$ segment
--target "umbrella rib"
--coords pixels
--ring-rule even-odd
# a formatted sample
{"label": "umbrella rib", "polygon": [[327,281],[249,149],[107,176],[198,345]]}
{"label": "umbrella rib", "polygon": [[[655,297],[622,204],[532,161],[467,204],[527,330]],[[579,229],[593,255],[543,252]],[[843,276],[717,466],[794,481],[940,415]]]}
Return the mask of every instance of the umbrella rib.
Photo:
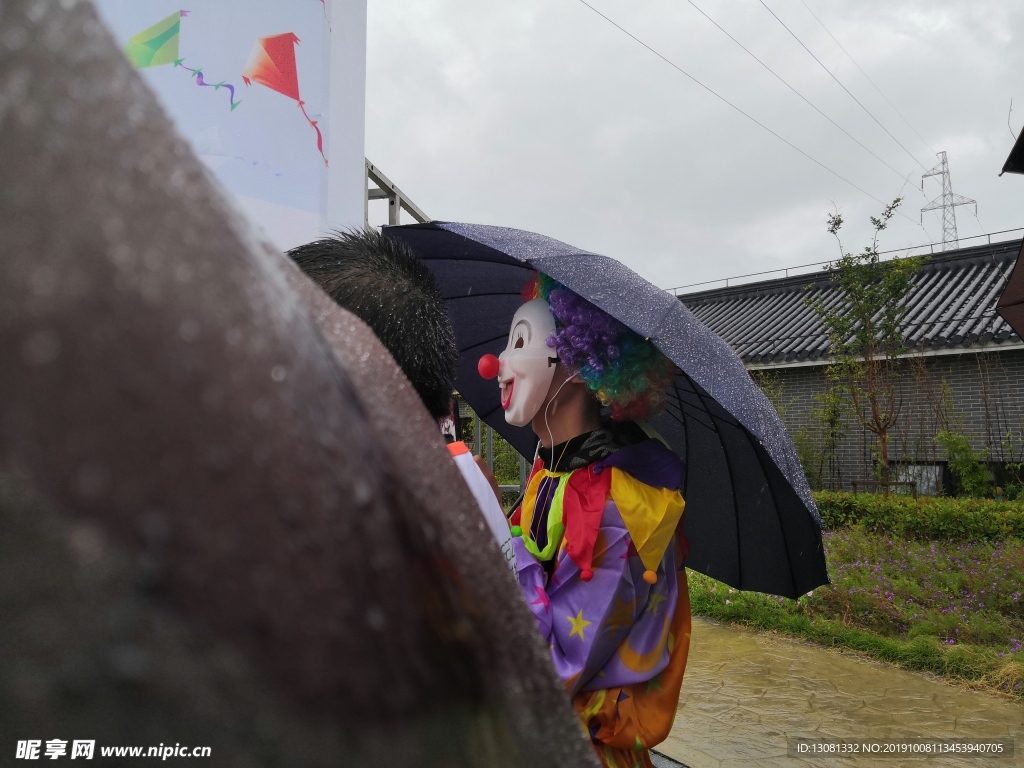
{"label": "umbrella rib", "polygon": [[[735,517],[737,564],[737,588],[741,588],[743,571],[741,552],[738,497],[735,476],[729,456],[728,452],[724,443],[720,443],[727,467],[729,477],[729,481],[732,491],[733,506],[736,511]],[[704,405],[707,412],[713,423],[715,418],[708,407],[706,399],[700,392],[695,389],[695,393]],[[716,427],[716,431],[721,435],[721,430]],[[741,427],[741,431],[746,431]]]}
{"label": "umbrella rib", "polygon": [[508,335],[507,333],[502,333],[502,334],[477,342],[459,350],[461,354],[499,340],[506,339]]}
{"label": "umbrella rib", "polygon": [[[673,419],[678,423],[688,429],[694,425],[700,426],[705,429],[711,432],[717,432],[719,431],[713,423],[705,423],[700,416],[705,415],[710,418],[710,415],[705,412],[687,413],[681,406],[677,415],[670,407],[666,407],[664,412],[669,417]],[[684,419],[688,418],[690,423]]]}
{"label": "umbrella rib", "polygon": [[474,410],[477,416],[480,416],[481,420],[485,420],[494,414],[498,409],[498,407],[493,407],[485,413],[476,411]]}
{"label": "umbrella rib", "polygon": [[[776,519],[779,523],[779,529],[783,539],[787,560],[789,567],[789,575],[791,583],[791,591],[794,596],[794,600],[797,595],[794,565],[792,560],[788,538],[785,529],[778,514],[779,504],[773,492],[772,498],[776,506]],[[769,484],[769,489],[771,489],[771,484],[768,478],[768,473],[765,466],[764,460],[757,449],[759,447],[753,443],[754,436],[748,432],[745,432],[748,440],[760,465],[766,480]]]}
{"label": "umbrella rib", "polygon": [[680,396],[679,387],[675,380],[673,380],[673,387],[675,390],[677,399],[680,404],[680,421],[686,434],[685,447],[684,468],[683,497],[686,498],[686,494],[688,487],[688,482],[690,462],[690,447],[691,441],[686,422],[686,417],[681,406],[682,400]]}
{"label": "umbrella rib", "polygon": [[510,296],[521,297],[520,291],[501,291],[499,292],[470,293],[447,296],[442,297],[445,302],[453,302],[464,299],[488,297],[501,296]]}
{"label": "umbrella rib", "polygon": [[[445,256],[435,256],[417,255],[422,261],[439,262],[450,262],[457,263],[464,262],[487,263],[495,263],[532,272],[537,270],[526,262],[520,260],[515,257],[499,253],[505,259],[499,258],[491,258],[489,259]],[[507,260],[508,259],[514,259],[514,262]]]}

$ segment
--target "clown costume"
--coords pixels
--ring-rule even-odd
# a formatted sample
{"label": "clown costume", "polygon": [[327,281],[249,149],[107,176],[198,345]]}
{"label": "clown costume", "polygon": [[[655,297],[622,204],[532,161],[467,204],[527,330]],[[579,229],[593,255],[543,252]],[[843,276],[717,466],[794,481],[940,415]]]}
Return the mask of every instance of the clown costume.
{"label": "clown costume", "polygon": [[690,610],[684,564],[688,547],[683,533],[682,462],[642,420],[661,406],[676,368],[654,346],[613,318],[547,276],[538,274],[523,292],[526,302],[514,316],[506,349],[498,359],[498,381],[507,422],[519,426],[531,425],[542,442],[523,496],[510,517],[520,587],[578,715],[604,765],[619,768],[652,765],[648,749],[666,738],[673,722],[689,646]]}

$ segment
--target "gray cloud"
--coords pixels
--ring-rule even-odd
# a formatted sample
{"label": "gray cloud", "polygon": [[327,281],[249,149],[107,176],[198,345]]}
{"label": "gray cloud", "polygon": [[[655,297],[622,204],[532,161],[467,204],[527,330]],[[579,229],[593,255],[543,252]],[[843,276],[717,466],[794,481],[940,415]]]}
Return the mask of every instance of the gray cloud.
{"label": "gray cloud", "polygon": [[[409,0],[369,5],[366,153],[429,214],[440,219],[509,225],[540,232],[619,259],[663,287],[833,258],[837,247],[824,228],[825,214],[836,205],[847,220],[843,244],[858,251],[870,235],[867,219],[882,206],[808,160],[718,100],[575,0],[533,0],[504,4],[449,0]],[[934,179],[920,192],[920,174],[937,162],[931,149],[948,151],[955,191],[979,201],[979,219],[963,207],[956,210],[961,237],[1024,225],[1024,177],[997,175],[1013,142],[1006,120],[1010,99],[1015,98],[1014,132],[1024,125],[1024,55],[1018,50],[1024,3],[1000,1],[805,0],[926,141],[918,138],[821,28],[799,0],[765,1],[914,156],[908,155],[846,95],[757,1],[694,0],[699,6],[822,110],[910,180],[905,183],[791,93],[686,2],[593,0],[595,7],[752,116],[881,201],[904,194],[903,214],[883,236],[882,248],[902,248],[942,237],[937,214],[925,214],[924,230],[917,224],[919,207],[942,191]]]}

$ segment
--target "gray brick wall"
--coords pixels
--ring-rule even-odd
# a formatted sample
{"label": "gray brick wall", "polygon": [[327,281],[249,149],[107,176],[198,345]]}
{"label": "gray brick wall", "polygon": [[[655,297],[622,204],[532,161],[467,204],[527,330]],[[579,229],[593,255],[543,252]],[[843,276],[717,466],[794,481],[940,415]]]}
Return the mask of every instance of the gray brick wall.
{"label": "gray brick wall", "polygon": [[[967,435],[976,450],[987,450],[993,466],[1024,458],[1024,350],[1001,352],[984,352],[902,360],[898,389],[900,406],[899,420],[890,432],[889,455],[892,461],[914,464],[942,464],[947,458],[933,437],[945,427]],[[814,399],[826,389],[825,367],[817,366],[773,369],[754,373],[779,408],[791,436],[805,455],[817,459],[817,467],[808,467],[808,476],[820,475],[821,485],[850,489],[853,479],[872,477],[872,448],[877,445],[877,438],[849,417],[833,461],[821,461],[820,440],[822,426],[813,413],[821,405]]]}

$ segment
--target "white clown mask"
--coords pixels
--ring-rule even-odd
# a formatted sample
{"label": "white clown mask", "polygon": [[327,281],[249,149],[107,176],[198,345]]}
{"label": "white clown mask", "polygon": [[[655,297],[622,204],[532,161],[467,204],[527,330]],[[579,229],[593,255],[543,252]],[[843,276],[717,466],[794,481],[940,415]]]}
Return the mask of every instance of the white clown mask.
{"label": "white clown mask", "polygon": [[515,426],[524,426],[530,423],[543,404],[553,379],[557,357],[553,349],[547,346],[546,341],[555,332],[555,321],[546,302],[542,299],[534,299],[521,306],[513,318],[506,349],[499,357],[498,381],[501,389],[501,402],[507,422]]}

